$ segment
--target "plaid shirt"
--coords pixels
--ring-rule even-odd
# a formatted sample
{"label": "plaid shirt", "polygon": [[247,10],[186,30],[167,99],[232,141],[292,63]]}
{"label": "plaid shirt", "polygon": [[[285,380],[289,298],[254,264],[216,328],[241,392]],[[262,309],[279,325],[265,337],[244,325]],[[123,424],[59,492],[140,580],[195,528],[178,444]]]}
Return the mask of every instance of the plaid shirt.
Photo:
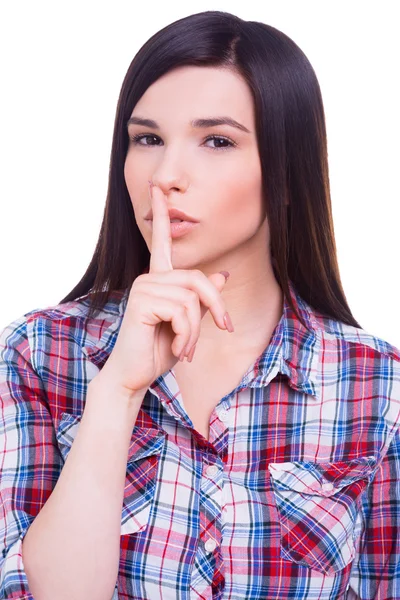
{"label": "plaid shirt", "polygon": [[[303,326],[284,299],[284,312],[266,349],[248,369],[238,386],[218,402],[211,416],[209,441],[196,431],[184,408],[173,370],[168,371],[150,384],[132,431],[121,516],[120,563],[113,599],[151,600],[346,599],[400,600],[400,351],[388,343],[361,330],[322,315],[305,302],[290,283],[290,294],[308,327]],[[96,319],[87,320],[88,298],[30,312],[8,325],[0,334],[0,500],[0,598],[32,600],[22,558],[22,539],[54,488],[76,435],[84,409],[87,384],[101,369],[114,346],[129,294],[117,291]]]}

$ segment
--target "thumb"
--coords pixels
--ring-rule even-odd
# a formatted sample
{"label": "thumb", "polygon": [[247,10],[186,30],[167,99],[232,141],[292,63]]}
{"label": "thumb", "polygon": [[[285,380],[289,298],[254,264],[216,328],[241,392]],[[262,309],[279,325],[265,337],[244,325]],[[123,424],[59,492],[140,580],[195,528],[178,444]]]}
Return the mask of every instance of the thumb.
{"label": "thumb", "polygon": [[209,276],[209,280],[217,287],[218,291],[221,292],[225,286],[226,282],[230,275],[230,273],[226,271],[220,271],[222,272],[215,273]]}

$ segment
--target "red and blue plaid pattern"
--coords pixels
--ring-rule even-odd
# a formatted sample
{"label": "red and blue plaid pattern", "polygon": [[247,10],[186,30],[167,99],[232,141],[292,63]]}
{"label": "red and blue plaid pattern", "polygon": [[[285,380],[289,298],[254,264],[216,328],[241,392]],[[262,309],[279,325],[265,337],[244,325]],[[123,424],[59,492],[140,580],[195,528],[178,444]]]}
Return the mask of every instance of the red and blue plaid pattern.
{"label": "red and blue plaid pattern", "polygon": [[[264,352],[249,366],[238,386],[218,402],[211,416],[209,441],[196,431],[185,409],[173,370],[163,373],[148,389],[131,434],[121,519],[120,565],[113,600],[246,600],[250,599],[311,600],[400,600],[400,351],[383,340],[321,314],[304,301],[290,283],[290,294],[307,327],[300,322],[284,297],[284,311]],[[22,558],[22,539],[54,488],[77,433],[84,409],[87,385],[103,366],[115,344],[129,293],[116,292],[96,319],[87,320],[88,297],[51,307],[31,311],[5,327],[0,334],[0,598],[32,600]]]}

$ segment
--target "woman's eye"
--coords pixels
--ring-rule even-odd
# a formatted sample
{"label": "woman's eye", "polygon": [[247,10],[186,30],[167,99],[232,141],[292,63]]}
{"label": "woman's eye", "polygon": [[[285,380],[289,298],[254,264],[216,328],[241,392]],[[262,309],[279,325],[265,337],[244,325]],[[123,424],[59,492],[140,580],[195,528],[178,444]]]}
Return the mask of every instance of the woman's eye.
{"label": "woman's eye", "polygon": [[154,144],[145,143],[147,144],[139,144],[140,140],[149,138],[153,138],[153,140],[157,138],[158,137],[153,135],[147,134],[140,134],[136,135],[135,135],[130,138],[135,145],[150,146]]}
{"label": "woman's eye", "polygon": [[[217,150],[222,149],[220,150],[226,149],[235,145],[236,145],[233,141],[228,139],[228,138],[217,136],[213,135],[215,136],[210,136],[204,141],[210,141],[208,140],[214,141],[218,141],[217,147],[211,148]],[[227,144],[226,146],[220,146],[219,143],[221,142]]]}
{"label": "woman's eye", "polygon": [[[216,147],[207,146],[214,150],[222,150],[229,149],[237,144],[228,138],[214,135],[206,137],[205,143],[209,141],[217,142]],[[146,139],[159,140],[160,138],[153,134],[137,134],[130,138],[134,145],[147,146],[154,146],[159,144],[147,143],[140,143],[142,139]],[[227,145],[220,145],[221,142]]]}

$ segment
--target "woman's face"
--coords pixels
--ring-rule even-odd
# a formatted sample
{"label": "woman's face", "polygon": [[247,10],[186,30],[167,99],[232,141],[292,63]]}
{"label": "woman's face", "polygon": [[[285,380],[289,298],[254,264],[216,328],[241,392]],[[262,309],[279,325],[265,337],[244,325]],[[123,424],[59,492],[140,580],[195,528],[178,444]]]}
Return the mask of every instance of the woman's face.
{"label": "woman's face", "polygon": [[[174,268],[199,268],[208,275],[220,269],[230,269],[247,262],[245,256],[250,260],[267,259],[266,253],[269,245],[269,232],[262,200],[261,168],[256,138],[253,100],[249,89],[241,77],[231,71],[217,68],[184,66],[169,72],[150,86],[135,106],[131,116],[154,120],[159,128],[133,124],[127,126],[130,139],[123,172],[137,223],[151,253],[152,230],[145,218],[151,206],[148,190],[149,179],[165,193],[167,206],[180,209],[200,222],[193,230],[182,237],[172,240],[172,263]],[[225,124],[205,127],[192,127],[191,120],[206,119],[223,116],[232,118],[249,131]],[[133,142],[134,136],[144,136]]]}

